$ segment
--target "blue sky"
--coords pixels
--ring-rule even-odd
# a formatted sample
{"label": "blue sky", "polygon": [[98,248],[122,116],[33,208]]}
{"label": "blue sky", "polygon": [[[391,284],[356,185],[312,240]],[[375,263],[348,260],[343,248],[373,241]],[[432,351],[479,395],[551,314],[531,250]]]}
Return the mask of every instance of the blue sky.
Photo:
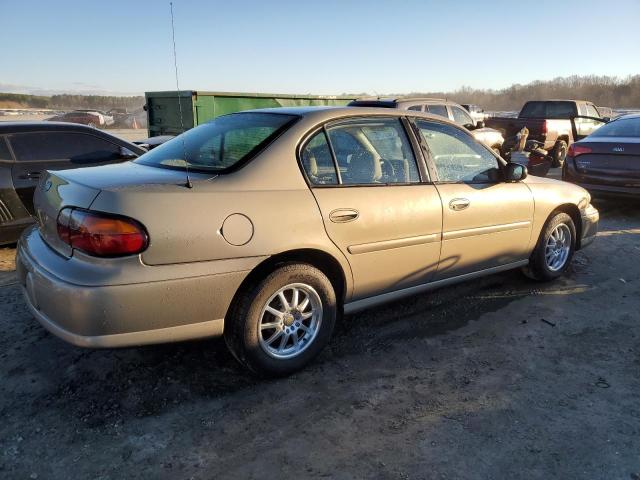
{"label": "blue sky", "polygon": [[[216,1],[174,0],[180,85],[182,89],[230,91],[332,94],[453,90],[464,85],[481,88],[495,88],[559,76],[595,74],[621,76],[640,73],[640,0],[460,1],[397,0],[393,1]],[[175,88],[168,1],[133,0],[83,1],[59,0],[0,0],[0,91],[37,90],[137,93]]]}

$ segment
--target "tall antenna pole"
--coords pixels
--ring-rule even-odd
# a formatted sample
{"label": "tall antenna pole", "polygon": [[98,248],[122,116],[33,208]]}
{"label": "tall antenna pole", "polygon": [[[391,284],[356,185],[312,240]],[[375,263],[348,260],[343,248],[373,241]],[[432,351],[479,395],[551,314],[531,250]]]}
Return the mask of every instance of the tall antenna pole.
{"label": "tall antenna pole", "polygon": [[[176,87],[178,99],[181,131],[181,136],[184,132],[183,111],[182,112],[181,92],[179,86],[178,70],[176,48],[174,19],[173,6],[173,2],[170,2],[171,21],[172,33],[173,49],[173,53],[175,73]],[[187,151],[184,136],[182,136],[182,143],[185,160],[186,180],[185,186],[188,188],[193,188],[193,185],[190,179],[189,172],[189,162],[187,156]]]}

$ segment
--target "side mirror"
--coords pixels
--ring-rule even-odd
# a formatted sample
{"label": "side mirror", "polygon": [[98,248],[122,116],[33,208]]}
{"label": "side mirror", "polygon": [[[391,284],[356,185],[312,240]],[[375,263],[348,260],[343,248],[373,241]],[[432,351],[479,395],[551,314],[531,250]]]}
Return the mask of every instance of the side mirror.
{"label": "side mirror", "polygon": [[508,182],[517,182],[523,180],[527,177],[528,173],[527,167],[519,163],[509,162],[505,168],[505,180]]}
{"label": "side mirror", "polygon": [[139,156],[127,148],[125,147],[120,147],[120,158],[128,160],[133,159],[138,157]]}
{"label": "side mirror", "polygon": [[477,129],[485,128],[485,122],[481,120],[479,121],[477,121],[476,126]]}
{"label": "side mirror", "polygon": [[611,118],[609,117],[602,117],[602,119],[605,123],[609,123],[611,120]]}

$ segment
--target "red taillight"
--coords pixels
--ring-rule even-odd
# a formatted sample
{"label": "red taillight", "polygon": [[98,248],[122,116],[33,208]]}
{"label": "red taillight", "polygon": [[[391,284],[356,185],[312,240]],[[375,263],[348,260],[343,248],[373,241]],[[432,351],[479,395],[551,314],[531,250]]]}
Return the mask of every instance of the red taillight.
{"label": "red taillight", "polygon": [[548,133],[547,119],[546,121],[545,119],[542,123],[541,129],[541,133],[544,134]]}
{"label": "red taillight", "polygon": [[589,147],[579,145],[575,144],[572,144],[569,148],[567,154],[567,156],[575,158],[576,157],[582,154],[585,154],[592,153],[592,149]]}
{"label": "red taillight", "polygon": [[138,222],[130,218],[79,209],[65,208],[59,213],[57,225],[58,234],[62,241],[74,248],[93,256],[110,257],[136,254],[145,250],[148,245],[148,236],[143,226]]}

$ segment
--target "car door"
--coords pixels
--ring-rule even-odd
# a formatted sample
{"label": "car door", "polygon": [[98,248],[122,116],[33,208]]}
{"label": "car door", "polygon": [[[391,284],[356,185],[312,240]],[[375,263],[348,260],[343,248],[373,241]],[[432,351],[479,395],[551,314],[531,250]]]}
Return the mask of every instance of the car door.
{"label": "car door", "polygon": [[12,168],[12,178],[15,189],[23,204],[32,215],[34,213],[33,204],[33,195],[43,171],[48,170],[61,170],[86,166],[94,166],[122,161],[135,157],[134,153],[125,151],[121,146],[102,138],[87,133],[77,132],[46,131],[48,132],[34,132],[18,133],[8,136],[16,161]]}
{"label": "car door", "polygon": [[575,141],[583,139],[595,131],[601,126],[606,123],[601,117],[599,113],[593,104],[585,103],[578,103],[578,116],[571,119],[573,136]]}
{"label": "car door", "polygon": [[532,194],[526,184],[520,182],[510,183],[502,181],[502,171],[500,161],[484,146],[475,141],[467,131],[449,124],[416,119],[416,126],[429,151],[429,161],[434,171],[436,187],[442,199],[443,219],[442,248],[439,267],[435,276],[437,280],[466,274],[504,265],[513,264],[527,259],[534,207]]}
{"label": "car door", "polygon": [[354,281],[354,291],[351,301],[428,282],[434,276],[439,261],[442,214],[440,198],[435,186],[428,181],[426,169],[418,163],[402,121],[396,117],[372,117],[368,116],[341,121],[327,125],[307,141],[301,151],[301,160],[309,182],[320,209],[327,233],[349,261]]}

